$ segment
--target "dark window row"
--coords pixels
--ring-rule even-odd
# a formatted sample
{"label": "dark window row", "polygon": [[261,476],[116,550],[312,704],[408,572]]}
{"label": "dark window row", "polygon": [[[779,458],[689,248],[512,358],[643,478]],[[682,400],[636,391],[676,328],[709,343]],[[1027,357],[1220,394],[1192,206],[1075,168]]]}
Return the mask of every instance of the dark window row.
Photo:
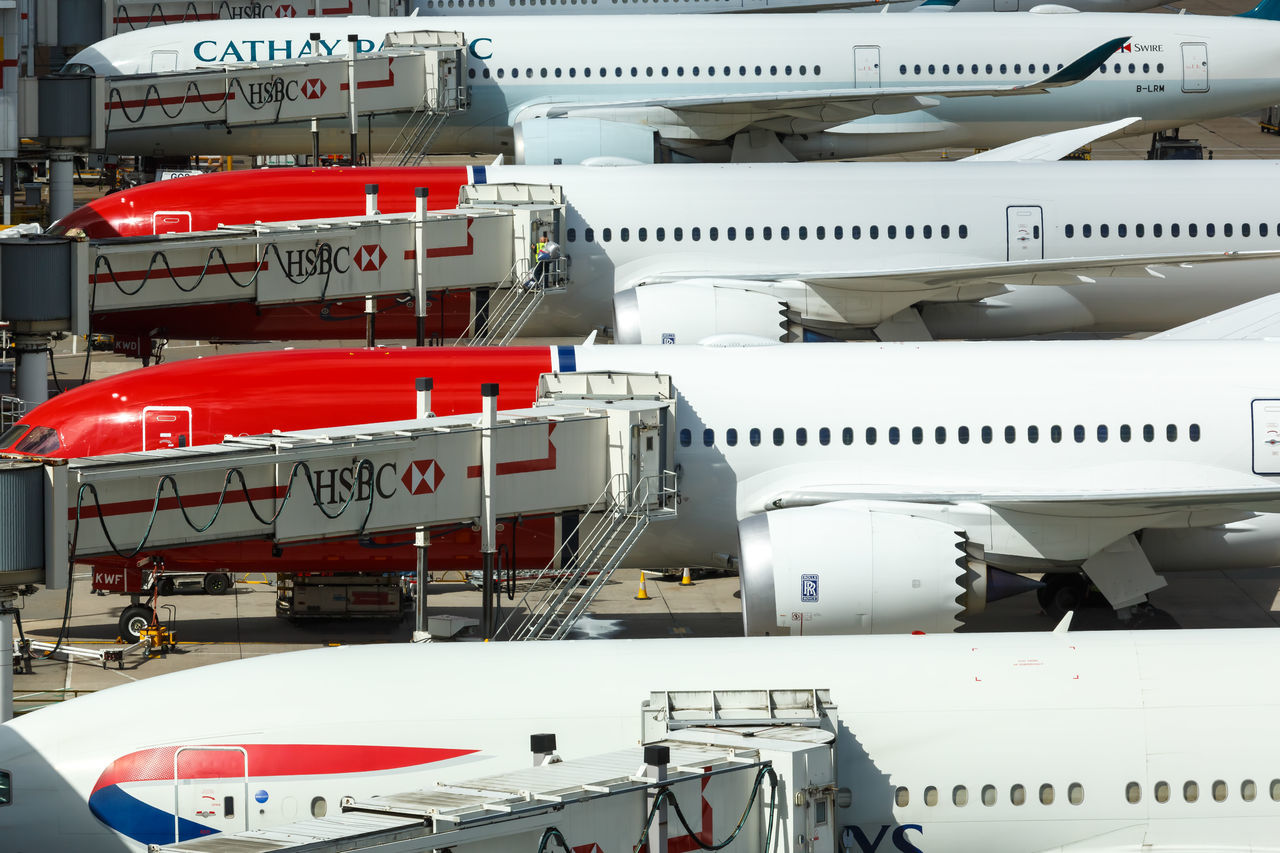
{"label": "dark window row", "polygon": [[[481,69],[480,75],[484,80],[496,76],[499,80],[509,76],[514,79],[577,77],[592,78],[652,77],[657,76],[725,77],[802,76],[820,76],[822,72],[819,65],[749,66],[741,65],[735,69],[731,66],[681,66],[667,66],[636,66],[592,67],[546,68],[498,68],[493,72],[488,67]],[[468,77],[474,79],[477,75],[477,68],[468,68]]]}
{"label": "dark window row", "polygon": [[[1137,64],[1132,62],[1127,64],[1127,72],[1131,74],[1137,73]],[[1112,67],[1115,74],[1123,73],[1124,69],[1121,63],[1114,63]],[[1141,68],[1142,73],[1150,73],[1150,63],[1142,63]],[[1157,73],[1163,73],[1165,68],[1163,63],[1157,63],[1155,67]],[[1108,70],[1107,64],[1103,63],[1099,69],[1101,73],[1105,74]]]}
{"label": "dark window row", "polygon": [[[984,70],[986,75],[993,75],[998,70],[999,75],[1007,75],[1012,67],[1013,74],[1022,74],[1024,66],[1020,63],[1002,63],[998,65],[987,63],[983,65],[972,63],[967,66],[963,63],[949,64],[915,64],[910,67],[910,73],[906,64],[900,64],[899,73],[904,76],[910,74],[918,76],[924,73],[935,75],[940,67],[942,75],[950,75],[954,69],[955,75],[977,75]],[[1025,68],[1028,75],[1050,74],[1051,65],[1047,63],[1040,64],[1028,63]],[[1060,70],[1064,67],[1060,62],[1055,69]]]}
{"label": "dark window row", "polygon": [[[1110,426],[1101,424],[1092,429],[1078,423],[1066,431],[1061,425],[1053,425],[1047,429],[1048,442],[1057,444],[1068,438],[1075,443],[1083,443],[1090,440],[1106,444],[1113,436]],[[1006,425],[1000,430],[985,424],[974,433],[968,426],[955,427],[954,442],[965,445],[976,439],[983,444],[995,443],[998,433],[1006,445],[1019,442],[1019,427]],[[1146,443],[1156,442],[1159,432],[1167,443],[1179,441],[1179,425],[1167,423],[1161,431],[1154,424],[1145,424],[1136,429],[1123,423],[1115,431],[1115,437],[1123,444],[1139,439]],[[837,436],[828,426],[817,429],[817,445],[828,446],[836,437],[842,445],[854,445],[856,434],[853,427],[842,427]],[[1022,441],[1033,444],[1039,443],[1043,436],[1040,426],[1030,425],[1021,430]],[[937,426],[931,429],[930,442],[939,445],[946,444],[949,438],[948,427]],[[926,428],[915,425],[907,431],[910,443],[920,445],[926,443]],[[884,430],[886,441],[893,446],[903,442],[903,430],[895,425]],[[866,427],[862,435],[865,445],[876,445],[882,435],[877,427]],[[747,443],[754,447],[762,444],[764,433],[761,428],[753,427],[746,432]],[[787,443],[787,431],[779,427],[770,429],[770,441],[776,447]],[[808,428],[800,427],[795,429],[793,443],[798,446],[806,446],[811,442]],[[728,447],[737,446],[741,438],[737,428],[727,428],[722,439]],[[1194,443],[1201,440],[1200,424],[1191,423],[1186,430],[1186,438]],[[715,429],[707,428],[702,431],[701,441],[705,447],[716,445]],[[690,447],[693,441],[692,430],[685,428],[678,433],[681,447]]]}
{"label": "dark window row", "polygon": [[[1148,228],[1144,223],[1136,223],[1131,226],[1125,223],[1111,224],[1103,223],[1096,225],[1087,223],[1079,226],[1080,235],[1084,238],[1090,238],[1096,235],[1102,238],[1111,237],[1113,233],[1118,238],[1126,238],[1131,234],[1139,238],[1147,236]],[[1270,234],[1269,224],[1264,222],[1254,225],[1246,222],[1238,225],[1231,223],[1224,223],[1220,225],[1222,236],[1230,238],[1238,235],[1242,237],[1258,236],[1264,238]],[[1151,237],[1160,238],[1165,235],[1166,227],[1163,223],[1154,223],[1150,225]],[[1182,236],[1183,226],[1179,223],[1169,223],[1167,226],[1168,236],[1175,238]],[[1216,237],[1220,226],[1215,223],[1205,223],[1202,228],[1206,237]],[[1198,237],[1202,226],[1196,223],[1187,223],[1185,227],[1187,237]],[[1067,223],[1064,227],[1064,237],[1073,238],[1076,234],[1077,225]],[[1280,235],[1280,222],[1275,229],[1275,234]]]}
{"label": "dark window row", "polygon": [[[847,229],[843,226],[786,226],[772,227],[737,226],[681,227],[622,227],[616,230],[606,227],[597,234],[594,228],[585,228],[581,236],[585,242],[610,242],[616,238],[623,243],[631,240],[665,242],[669,237],[673,242],[711,240],[754,240],[791,239],[807,240],[846,239],[860,240],[865,237],[870,240],[889,239],[950,239],[953,235],[960,239],[967,239],[970,235],[969,226],[963,224],[953,227],[945,224],[940,226],[890,225],[851,226]],[[566,229],[566,242],[577,242],[579,235],[576,227]]]}
{"label": "dark window row", "polygon": [[[969,791],[966,785],[958,785],[952,788],[950,798],[952,805],[959,807],[967,806],[970,801]],[[981,788],[978,801],[983,805],[989,807],[995,806],[999,799],[997,788],[989,783]],[[1023,806],[1027,800],[1027,791],[1023,784],[1013,784],[1009,790],[1009,803],[1015,806]],[[1072,805],[1081,805],[1084,799],[1084,790],[1082,784],[1074,782],[1067,785],[1067,801]],[[1047,783],[1039,786],[1037,797],[1042,805],[1054,805],[1056,795],[1054,785]],[[921,793],[921,799],[926,807],[938,806],[939,801],[939,791],[935,786],[926,786]],[[899,809],[909,807],[911,799],[910,790],[904,786],[895,789],[894,802]]]}
{"label": "dark window row", "polygon": [[[1239,785],[1239,798],[1245,802],[1252,802],[1258,797],[1258,785],[1253,779],[1244,779]],[[1225,802],[1229,797],[1229,784],[1224,780],[1219,779],[1212,782],[1209,791],[1210,795],[1215,802]],[[1183,801],[1193,803],[1200,799],[1200,791],[1198,783],[1192,779],[1183,783],[1181,792]],[[1153,787],[1153,798],[1158,803],[1167,803],[1171,798],[1171,785],[1166,781],[1157,781]],[[1125,788],[1125,798],[1129,804],[1139,804],[1142,799],[1142,787],[1137,781],[1130,781]],[[1269,785],[1270,800],[1280,802],[1280,779],[1272,779]]]}

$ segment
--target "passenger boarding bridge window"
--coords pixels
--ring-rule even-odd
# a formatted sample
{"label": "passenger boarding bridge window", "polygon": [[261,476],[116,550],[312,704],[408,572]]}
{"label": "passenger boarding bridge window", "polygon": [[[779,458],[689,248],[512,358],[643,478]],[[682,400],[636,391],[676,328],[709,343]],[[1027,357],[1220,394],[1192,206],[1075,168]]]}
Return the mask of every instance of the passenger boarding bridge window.
{"label": "passenger boarding bridge window", "polygon": [[725,432],[726,443],[730,446],[736,446],[738,439],[738,434],[736,428],[728,428]]}
{"label": "passenger boarding bridge window", "polygon": [[749,435],[749,440],[752,447],[759,446],[761,442],[761,432],[759,428],[751,428]]}

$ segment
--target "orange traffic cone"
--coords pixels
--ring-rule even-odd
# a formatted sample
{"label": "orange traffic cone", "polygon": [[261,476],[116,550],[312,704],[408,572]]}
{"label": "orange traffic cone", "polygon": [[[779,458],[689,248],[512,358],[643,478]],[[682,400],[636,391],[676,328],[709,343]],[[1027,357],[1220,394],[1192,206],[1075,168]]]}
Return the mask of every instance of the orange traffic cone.
{"label": "orange traffic cone", "polygon": [[691,586],[695,585],[691,578],[691,569],[685,566],[680,583],[681,586]]}
{"label": "orange traffic cone", "polygon": [[634,596],[635,600],[648,600],[651,598],[647,592],[645,577],[644,571],[641,571],[640,576],[640,584],[636,595]]}

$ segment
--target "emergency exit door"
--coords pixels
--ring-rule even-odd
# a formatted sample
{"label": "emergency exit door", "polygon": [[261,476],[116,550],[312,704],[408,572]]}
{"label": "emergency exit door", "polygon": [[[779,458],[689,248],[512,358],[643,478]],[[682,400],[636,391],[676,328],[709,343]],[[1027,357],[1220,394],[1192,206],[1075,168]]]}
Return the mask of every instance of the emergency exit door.
{"label": "emergency exit door", "polygon": [[1183,68],[1183,77],[1182,92],[1209,92],[1209,80],[1207,62],[1207,43],[1185,43],[1181,45]]}
{"label": "emergency exit door", "polygon": [[174,756],[175,810],[175,839],[180,842],[218,833],[245,831],[247,827],[247,752],[241,747],[199,747],[178,749]]}
{"label": "emergency exit door", "polygon": [[878,46],[854,46],[854,88],[877,88],[881,85],[880,64],[880,50]]}
{"label": "emergency exit door", "polygon": [[1011,261],[1030,260],[1043,260],[1043,215],[1041,206],[1008,206],[1007,211],[1007,240],[1008,244],[1007,259]]}
{"label": "emergency exit door", "polygon": [[1252,404],[1253,473],[1258,474],[1280,474],[1280,400],[1254,400]]}

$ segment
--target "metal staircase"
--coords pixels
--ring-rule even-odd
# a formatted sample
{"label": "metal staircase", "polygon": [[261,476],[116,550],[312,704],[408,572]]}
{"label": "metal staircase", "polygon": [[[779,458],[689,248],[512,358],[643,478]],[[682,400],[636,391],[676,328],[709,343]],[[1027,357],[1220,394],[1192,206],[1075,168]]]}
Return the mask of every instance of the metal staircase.
{"label": "metal staircase", "polygon": [[569,554],[566,543],[536,578],[517,606],[497,631],[497,638],[515,640],[556,640],[565,638],[574,624],[592,602],[651,521],[673,518],[676,514],[676,475],[668,470],[659,475],[644,477],[629,489],[626,474],[619,474],[584,514],[584,518],[599,517],[598,521],[581,543],[577,555]]}
{"label": "metal staircase", "polygon": [[484,311],[478,311],[465,331],[455,342],[454,346],[504,346],[516,337],[548,292],[563,292],[567,278],[567,258],[561,257],[534,265],[524,258],[517,260],[506,278],[491,293],[491,298]]}
{"label": "metal staircase", "polygon": [[387,156],[398,166],[420,166],[428,154],[431,144],[451,114],[466,108],[467,92],[465,88],[441,86],[434,94],[429,96],[411,113],[390,147]]}

